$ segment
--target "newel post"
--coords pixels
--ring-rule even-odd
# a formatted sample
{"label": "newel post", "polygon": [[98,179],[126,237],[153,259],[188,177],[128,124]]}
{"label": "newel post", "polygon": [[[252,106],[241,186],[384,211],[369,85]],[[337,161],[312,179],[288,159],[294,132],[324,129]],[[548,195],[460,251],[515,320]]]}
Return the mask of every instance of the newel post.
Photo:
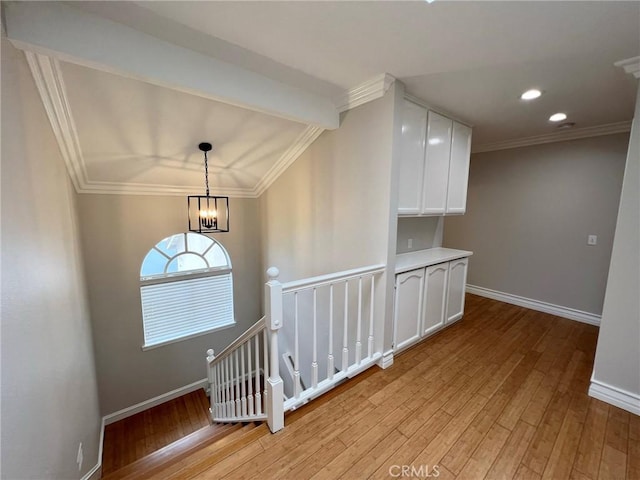
{"label": "newel post", "polygon": [[277,279],[280,271],[275,267],[270,267],[267,271],[268,281],[265,286],[265,324],[269,334],[269,350],[270,354],[269,363],[269,377],[266,384],[267,390],[267,421],[271,432],[276,432],[284,427],[284,397],[283,382],[279,374],[278,330],[282,327],[283,319],[282,285]]}
{"label": "newel post", "polygon": [[214,350],[209,348],[207,351],[206,363],[208,383],[209,384],[210,406],[209,410],[212,419],[215,417],[214,412],[216,405],[216,398],[217,386],[214,384],[215,380],[213,370],[211,363],[215,359]]}

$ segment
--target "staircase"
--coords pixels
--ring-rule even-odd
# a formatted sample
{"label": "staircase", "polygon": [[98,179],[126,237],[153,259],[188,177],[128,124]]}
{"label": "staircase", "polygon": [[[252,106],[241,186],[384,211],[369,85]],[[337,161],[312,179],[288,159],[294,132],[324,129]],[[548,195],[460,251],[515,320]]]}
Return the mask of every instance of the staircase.
{"label": "staircase", "polygon": [[168,479],[189,477],[207,469],[232,453],[253,441],[267,431],[265,425],[255,423],[237,424],[212,425],[201,429],[112,473],[103,476],[103,480],[126,480],[159,478]]}
{"label": "staircase", "polygon": [[376,315],[376,278],[386,270],[383,264],[282,284],[277,279],[279,271],[272,267],[267,272],[269,279],[265,286],[265,315],[216,356],[212,350],[207,351],[207,366],[210,389],[210,417],[213,423],[114,471],[104,471],[104,480],[190,478],[204,471],[267,434],[284,428],[284,415],[302,406],[376,364],[382,358],[382,341],[376,334],[382,324],[382,314]]}

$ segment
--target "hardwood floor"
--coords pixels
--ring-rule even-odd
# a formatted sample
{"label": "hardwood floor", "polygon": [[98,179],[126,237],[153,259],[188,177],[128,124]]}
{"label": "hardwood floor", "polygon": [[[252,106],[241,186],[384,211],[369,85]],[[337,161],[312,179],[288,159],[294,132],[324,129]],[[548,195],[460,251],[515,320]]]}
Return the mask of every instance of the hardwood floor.
{"label": "hardwood floor", "polygon": [[587,396],[597,336],[595,327],[468,294],[466,312],[463,320],[395,358],[395,365],[385,370],[373,368],[286,417],[284,430],[271,435],[265,425],[238,430],[228,437],[196,452],[149,476],[141,472],[138,478],[175,479],[259,478],[263,479],[342,478],[346,479],[435,478],[444,479],[640,479],[640,418]]}
{"label": "hardwood floor", "polygon": [[109,425],[105,427],[102,471],[105,476],[182,438],[202,428],[210,425],[209,409],[209,401],[203,388]]}

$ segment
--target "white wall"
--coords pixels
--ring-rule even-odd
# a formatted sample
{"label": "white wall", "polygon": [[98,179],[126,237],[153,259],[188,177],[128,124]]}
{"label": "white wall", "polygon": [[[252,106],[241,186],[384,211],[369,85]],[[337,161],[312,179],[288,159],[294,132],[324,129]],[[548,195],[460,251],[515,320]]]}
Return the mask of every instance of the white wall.
{"label": "white wall", "polygon": [[[13,479],[30,478],[72,479],[81,477],[97,464],[101,421],[99,411],[90,324],[77,228],[76,208],[72,190],[65,167],[23,54],[13,47],[2,37],[2,236],[1,259],[2,263],[1,398],[1,458],[2,478]],[[80,472],[75,461],[80,441],[83,445],[84,461]]]}
{"label": "white wall", "polygon": [[265,266],[274,265],[280,269],[282,282],[378,263],[385,263],[386,257],[389,200],[392,129],[391,94],[383,98],[343,113],[340,129],[325,131],[274,183],[260,198],[263,221],[263,260]]}
{"label": "white wall", "polygon": [[172,234],[187,230],[186,198],[179,196],[149,196],[81,194],[78,198],[81,237],[84,251],[96,355],[96,360],[102,415],[109,414],[206,378],[205,358],[207,349],[221,350],[260,318],[262,283],[262,274],[260,270],[260,250],[258,201],[254,199],[230,199],[230,232],[213,235],[228,251],[232,262],[234,286],[234,304],[237,326],[145,351],[141,350],[143,335],[139,282],[141,261],[157,242]]}
{"label": "white wall", "polygon": [[[467,207],[466,215],[445,217],[444,246],[474,251],[469,263],[468,284],[581,311],[597,316],[601,315],[628,142],[628,134],[617,134],[499,151],[474,154],[471,159]],[[587,246],[588,234],[598,235],[598,245]]]}
{"label": "white wall", "polygon": [[614,404],[640,415],[640,161],[640,87],[639,87],[626,165],[618,214],[601,324],[597,347],[592,381],[591,394],[607,401],[613,401],[606,395],[613,395]]}
{"label": "white wall", "polygon": [[[428,217],[399,217],[397,225],[397,254],[438,247],[442,247],[443,235],[444,217],[440,216],[432,216]],[[412,246],[408,247],[411,240]]]}
{"label": "white wall", "polygon": [[[368,103],[346,112],[342,115],[340,129],[324,132],[274,183],[261,197],[263,268],[274,265],[280,269],[280,281],[285,282],[375,264],[387,264],[390,254],[395,255],[396,220],[395,204],[394,172],[392,162],[396,121],[396,98],[402,95],[403,87],[396,82],[383,98]],[[386,316],[387,281],[385,275],[377,283],[377,311],[380,319]],[[382,320],[379,324],[378,340],[382,341]]]}

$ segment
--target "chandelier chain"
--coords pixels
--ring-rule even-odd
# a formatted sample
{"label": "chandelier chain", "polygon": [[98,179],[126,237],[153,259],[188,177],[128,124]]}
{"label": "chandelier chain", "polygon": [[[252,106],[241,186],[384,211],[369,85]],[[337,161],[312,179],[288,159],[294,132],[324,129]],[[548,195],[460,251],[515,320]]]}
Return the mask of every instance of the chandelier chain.
{"label": "chandelier chain", "polygon": [[208,160],[207,153],[205,150],[204,154],[205,164],[205,179],[206,195],[208,198],[209,194],[209,188],[208,169]]}

